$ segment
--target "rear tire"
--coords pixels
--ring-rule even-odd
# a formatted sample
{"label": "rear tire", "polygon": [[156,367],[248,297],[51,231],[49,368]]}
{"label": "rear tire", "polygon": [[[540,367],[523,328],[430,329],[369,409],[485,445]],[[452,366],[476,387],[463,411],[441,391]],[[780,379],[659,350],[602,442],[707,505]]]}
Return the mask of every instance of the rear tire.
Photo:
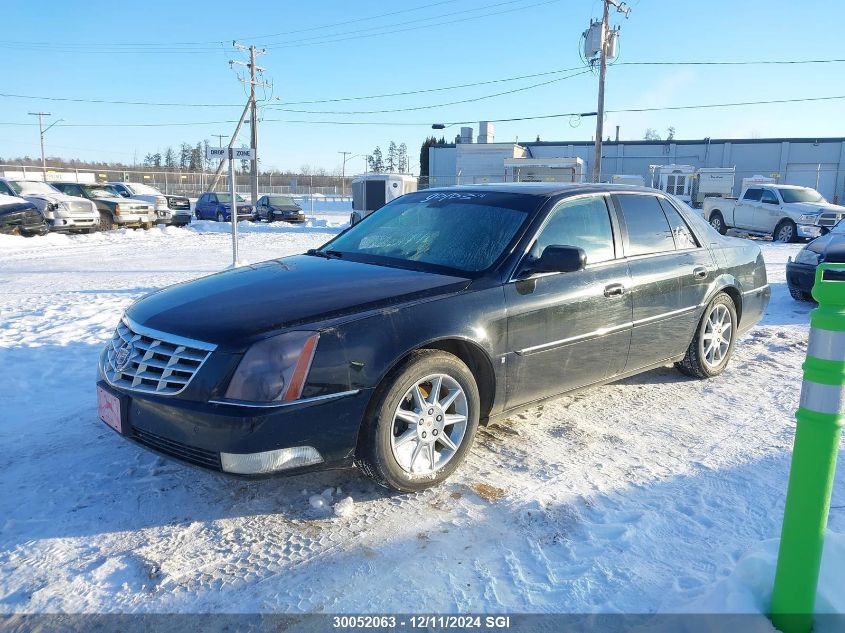
{"label": "rear tire", "polygon": [[712,227],[718,232],[722,235],[725,235],[727,231],[727,228],[725,224],[724,219],[721,213],[716,211],[711,214],[709,222]]}
{"label": "rear tire", "polygon": [[682,374],[701,379],[711,378],[722,373],[730,360],[734,348],[738,323],[736,308],[732,299],[727,293],[720,292],[708,305],[701,319],[683,360],[674,365]]}
{"label": "rear tire", "polygon": [[384,380],[374,395],[374,402],[362,427],[357,451],[356,464],[367,475],[381,485],[403,492],[414,492],[439,484],[452,474],[463,461],[473,442],[480,416],[480,399],[477,384],[469,368],[457,356],[438,350],[417,350],[397,366]]}
{"label": "rear tire", "polygon": [[814,300],[811,294],[798,288],[788,284],[789,293],[793,299],[797,301],[804,302],[813,302]]}
{"label": "rear tire", "polygon": [[774,241],[781,243],[793,243],[797,241],[797,228],[795,223],[789,219],[783,219],[776,227],[772,235]]}
{"label": "rear tire", "polygon": [[113,219],[110,213],[104,212],[100,212],[100,222],[99,229],[102,231],[106,231],[114,229],[114,224]]}
{"label": "rear tire", "polygon": [[354,226],[356,224],[361,221],[362,217],[361,216],[357,211],[353,211],[350,216],[350,226]]}

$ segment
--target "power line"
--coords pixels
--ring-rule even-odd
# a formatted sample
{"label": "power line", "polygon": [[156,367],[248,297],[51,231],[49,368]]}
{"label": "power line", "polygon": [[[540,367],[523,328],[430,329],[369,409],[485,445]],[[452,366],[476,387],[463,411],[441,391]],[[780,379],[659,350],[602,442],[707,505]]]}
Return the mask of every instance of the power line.
{"label": "power line", "polygon": [[[606,110],[606,112],[616,114],[717,108],[796,103],[819,102],[845,99],[845,95],[837,96],[810,97],[802,98],[719,103],[620,109]],[[237,120],[216,120],[218,121],[151,123],[68,123],[56,125],[56,127],[103,128],[135,127],[176,127],[214,125],[237,123]],[[386,121],[348,121],[281,119],[263,118],[262,122],[271,122],[293,124],[334,125],[364,125],[429,127],[433,121],[408,122]],[[493,119],[485,119],[491,122],[513,122],[583,116],[594,116],[596,113],[572,112]],[[478,123],[474,120],[444,122],[445,126],[466,125]],[[30,127],[38,123],[0,122],[0,125]]]}
{"label": "power line", "polygon": [[[500,11],[489,11],[490,8],[522,2],[527,0],[506,0],[495,4],[442,14],[426,18],[420,18],[391,25],[384,25],[355,30],[294,40],[265,43],[265,45],[277,48],[298,48],[304,46],[313,46],[373,37],[390,35],[438,26],[444,26],[477,19],[519,11],[560,2],[563,0],[546,0],[518,6]],[[34,50],[51,51],[70,53],[89,53],[166,54],[183,53],[196,54],[218,50],[217,47],[174,48],[171,44],[170,48],[152,49],[139,48],[127,49],[108,47],[67,48],[66,44],[41,43],[39,47],[27,42],[12,43],[0,42],[0,48],[10,48],[14,49],[29,48]],[[483,11],[479,15],[475,15],[424,24],[419,23],[441,20],[445,17],[477,11]],[[404,24],[412,25],[405,28],[395,28]],[[221,41],[215,41],[219,45]]]}
{"label": "power line", "polygon": [[[255,40],[314,31],[388,17],[457,2],[459,0],[440,0],[440,1],[400,10],[372,15],[340,22],[298,29],[272,34],[245,36],[234,38],[238,40]],[[124,48],[135,47],[142,48],[166,48],[170,50],[176,47],[202,46],[208,44],[219,44],[222,40],[206,40],[204,41],[159,43],[141,42],[111,42],[103,45]],[[57,46],[90,48],[90,43],[65,43],[58,45],[54,42],[42,42],[3,40],[0,45],[13,45],[14,47],[27,46],[44,47],[48,48]]]}
{"label": "power line", "polygon": [[[284,106],[299,105],[310,105],[387,98],[454,90],[516,81],[580,70],[583,66],[574,67],[509,77],[445,86],[379,94],[299,101],[285,102]],[[195,103],[136,101],[59,97],[10,93],[0,93],[0,98],[8,98],[45,101],[118,105],[207,108],[243,107],[238,103]],[[791,65],[845,63],[845,59],[816,59],[814,60],[758,60],[736,61],[678,61],[674,62],[646,61],[618,62],[614,66],[738,66],[757,65]]]}
{"label": "power line", "polygon": [[589,73],[590,68],[574,74],[506,91],[470,98],[443,103],[403,108],[361,111],[319,111],[288,109],[271,106],[265,106],[264,110],[269,110],[294,113],[344,115],[362,115],[392,113],[417,111],[462,104],[471,103],[533,89],[555,83]]}

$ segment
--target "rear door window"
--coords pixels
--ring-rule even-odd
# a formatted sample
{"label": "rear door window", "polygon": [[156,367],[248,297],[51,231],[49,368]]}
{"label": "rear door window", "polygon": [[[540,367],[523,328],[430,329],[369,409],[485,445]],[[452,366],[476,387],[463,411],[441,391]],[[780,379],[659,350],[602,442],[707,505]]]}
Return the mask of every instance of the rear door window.
{"label": "rear door window", "polygon": [[697,240],[684,219],[675,207],[668,201],[668,200],[660,198],[659,200],[670,226],[675,243],[676,249],[680,250],[699,247]]}
{"label": "rear door window", "polygon": [[748,189],[743,197],[743,201],[760,201],[762,194],[762,189],[756,188]]}
{"label": "rear door window", "polygon": [[676,246],[672,230],[658,198],[650,195],[618,194],[615,198],[621,209],[623,218],[627,229],[628,242],[626,250],[627,255],[631,256],[660,253],[675,250]]}

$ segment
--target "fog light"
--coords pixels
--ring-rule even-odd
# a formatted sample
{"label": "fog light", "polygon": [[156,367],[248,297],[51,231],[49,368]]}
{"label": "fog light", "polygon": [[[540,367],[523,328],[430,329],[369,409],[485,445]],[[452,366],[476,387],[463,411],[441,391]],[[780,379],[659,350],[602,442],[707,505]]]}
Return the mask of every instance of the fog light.
{"label": "fog light", "polygon": [[221,463],[224,471],[239,474],[263,474],[320,463],[324,460],[315,448],[308,446],[302,446],[257,453],[245,454],[221,453]]}

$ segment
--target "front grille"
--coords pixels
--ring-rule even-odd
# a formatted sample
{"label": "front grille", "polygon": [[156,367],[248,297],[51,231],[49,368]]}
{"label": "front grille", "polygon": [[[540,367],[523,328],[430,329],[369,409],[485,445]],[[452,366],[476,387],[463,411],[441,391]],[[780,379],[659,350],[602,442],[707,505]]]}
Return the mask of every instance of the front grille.
{"label": "front grille", "polygon": [[69,201],[64,204],[68,205],[69,210],[72,214],[77,213],[81,213],[85,214],[90,215],[92,210],[90,203],[83,201]]}
{"label": "front grille", "polygon": [[168,205],[170,209],[177,210],[190,210],[190,201],[186,198],[168,198]]}
{"label": "front grille", "polygon": [[140,443],[160,452],[197,465],[218,470],[222,470],[219,453],[209,451],[181,443],[138,428],[133,428],[133,438]]}
{"label": "front grille", "polygon": [[819,217],[817,223],[820,226],[831,227],[837,224],[842,218],[842,214],[832,213],[822,213]]}
{"label": "front grille", "polygon": [[113,386],[135,391],[165,395],[174,395],[182,392],[214,349],[212,345],[138,327],[125,318],[117,327],[107,349],[106,378]]}

